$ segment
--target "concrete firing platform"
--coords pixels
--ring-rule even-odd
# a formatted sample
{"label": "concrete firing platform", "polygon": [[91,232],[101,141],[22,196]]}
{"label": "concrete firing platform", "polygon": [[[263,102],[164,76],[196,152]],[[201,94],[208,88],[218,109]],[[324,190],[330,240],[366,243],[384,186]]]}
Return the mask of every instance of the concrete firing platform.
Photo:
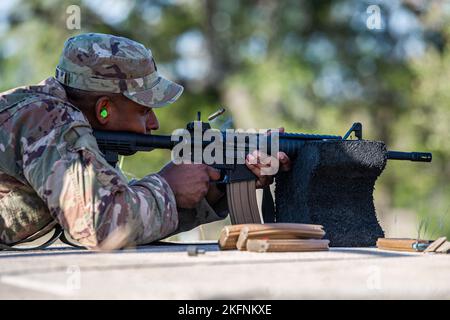
{"label": "concrete firing platform", "polygon": [[205,254],[192,257],[186,254],[187,244],[166,246],[156,246],[106,253],[99,253],[73,249],[65,246],[54,246],[47,250],[28,252],[0,252],[0,299],[288,299],[384,299],[403,298],[407,299],[426,298],[450,299],[450,255],[391,252],[381,251],[374,248],[333,248],[327,252],[277,253],[254,253],[234,251],[219,251],[216,244],[202,244],[197,247],[207,250]]}

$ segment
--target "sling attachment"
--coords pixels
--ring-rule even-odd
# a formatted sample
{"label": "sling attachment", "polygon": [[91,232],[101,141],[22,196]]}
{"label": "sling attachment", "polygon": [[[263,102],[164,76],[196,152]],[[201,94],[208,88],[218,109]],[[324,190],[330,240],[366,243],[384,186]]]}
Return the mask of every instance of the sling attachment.
{"label": "sling attachment", "polygon": [[46,248],[51,245],[57,240],[61,237],[60,236],[64,234],[62,227],[57,224],[58,225],[55,225],[54,229],[52,229],[54,232],[50,239],[48,240],[44,243],[38,246],[34,247],[22,247],[16,246],[19,244],[24,242],[18,242],[12,245],[8,245],[6,244],[0,243],[0,250],[7,251],[26,251],[41,250]]}
{"label": "sling attachment", "polygon": [[59,239],[62,242],[75,248],[80,249],[87,249],[87,248],[76,244],[71,241],[66,237],[64,229],[57,223],[55,226],[42,236],[44,236],[50,232],[53,231],[51,238],[44,243],[38,246],[28,247],[21,247],[17,245],[22,244],[28,242],[26,239],[15,243],[11,245],[8,245],[0,242],[0,251],[17,251],[22,252],[31,251],[42,250],[48,247],[54,243]]}
{"label": "sling attachment", "polygon": [[82,249],[87,249],[86,247],[78,245],[69,240],[66,236],[64,230],[63,230],[59,238],[61,242],[62,242],[75,248]]}

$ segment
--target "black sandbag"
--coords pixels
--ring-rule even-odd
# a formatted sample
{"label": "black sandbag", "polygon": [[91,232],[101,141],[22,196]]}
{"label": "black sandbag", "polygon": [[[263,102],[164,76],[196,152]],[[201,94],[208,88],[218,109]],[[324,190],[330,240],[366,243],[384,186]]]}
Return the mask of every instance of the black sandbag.
{"label": "black sandbag", "polygon": [[294,160],[292,171],[279,174],[276,179],[275,199],[276,209],[275,222],[313,223],[323,225],[326,232],[325,238],[330,239],[330,246],[337,247],[360,247],[375,246],[377,239],[384,236],[383,231],[377,220],[373,199],[375,181],[385,168],[387,151],[384,143],[372,141],[333,141],[317,141],[307,142]]}

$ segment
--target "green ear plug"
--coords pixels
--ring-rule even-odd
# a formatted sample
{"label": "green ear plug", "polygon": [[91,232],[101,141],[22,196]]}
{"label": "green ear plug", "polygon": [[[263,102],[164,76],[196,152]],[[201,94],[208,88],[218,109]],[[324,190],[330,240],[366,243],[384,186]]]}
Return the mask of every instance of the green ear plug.
{"label": "green ear plug", "polygon": [[100,115],[102,118],[106,118],[108,115],[108,111],[106,109],[102,109]]}

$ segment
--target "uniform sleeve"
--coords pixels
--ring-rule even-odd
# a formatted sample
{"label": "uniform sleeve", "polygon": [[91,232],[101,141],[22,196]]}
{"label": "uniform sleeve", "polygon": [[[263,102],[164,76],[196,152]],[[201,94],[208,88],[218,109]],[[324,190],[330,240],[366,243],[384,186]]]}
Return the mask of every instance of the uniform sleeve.
{"label": "uniform sleeve", "polygon": [[129,185],[125,177],[105,161],[99,150],[91,129],[88,125],[71,123],[51,130],[48,134],[37,140],[23,141],[23,161],[24,175],[30,184],[47,205],[53,217],[70,233],[71,237],[90,248],[99,248],[105,240],[114,238],[118,233],[122,238],[120,246],[124,245],[124,238],[127,245],[147,243],[164,238],[175,231],[178,225],[178,216],[174,194],[165,180],[157,174],[151,174]]}
{"label": "uniform sleeve", "polygon": [[179,216],[179,222],[177,230],[172,235],[182,232],[188,231],[200,225],[217,221],[225,219],[228,215],[227,197],[223,196],[218,202],[213,205],[209,204],[205,198],[198,204],[196,208],[192,209],[182,209],[178,208]]}

